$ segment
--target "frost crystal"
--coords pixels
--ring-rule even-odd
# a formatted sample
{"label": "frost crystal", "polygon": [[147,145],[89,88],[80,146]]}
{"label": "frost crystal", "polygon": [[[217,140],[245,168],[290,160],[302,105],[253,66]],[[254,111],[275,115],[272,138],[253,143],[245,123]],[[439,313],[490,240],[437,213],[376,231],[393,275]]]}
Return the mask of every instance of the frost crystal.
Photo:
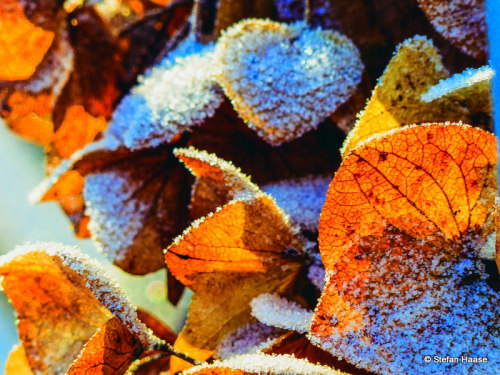
{"label": "frost crystal", "polygon": [[86,178],[83,194],[86,204],[85,214],[90,217],[89,229],[96,244],[102,252],[107,253],[109,258],[117,263],[125,257],[128,247],[133,243],[135,238],[144,225],[145,218],[150,210],[153,200],[146,204],[142,200],[134,199],[134,193],[141,189],[143,182],[131,178],[131,172],[111,170],[109,171],[89,174]]}
{"label": "frost crystal", "polygon": [[23,245],[17,247],[6,255],[0,257],[0,264],[5,264],[17,257],[31,253],[37,253],[44,252],[50,256],[59,258],[63,264],[69,267],[87,281],[87,286],[95,297],[112,313],[119,318],[134,334],[146,348],[151,347],[159,343],[159,341],[145,325],[138,318],[135,308],[121,290],[117,282],[113,280],[96,260],[81,252],[78,247],[66,246],[57,243],[49,242],[42,242]]}
{"label": "frost crystal", "polygon": [[320,214],[324,203],[329,185],[333,176],[308,176],[303,178],[280,181],[262,186],[262,190],[275,198],[276,202],[290,217],[293,223],[302,230],[306,230],[317,233]]}
{"label": "frost crystal", "polygon": [[221,359],[227,359],[236,355],[255,353],[272,345],[273,341],[284,333],[284,330],[266,325],[259,322],[250,323],[238,329],[225,337],[218,347],[215,356]]}
{"label": "frost crystal", "polygon": [[310,255],[314,261],[309,267],[307,276],[312,283],[319,291],[323,291],[324,287],[325,273],[325,268],[322,262],[320,254],[314,253]]}
{"label": "frost crystal", "polygon": [[218,81],[242,118],[264,139],[270,144],[275,145],[290,141],[313,129],[351,96],[360,81],[363,67],[358,50],[348,38],[338,33],[309,28],[303,23],[288,25],[262,20],[245,20],[228,29],[217,44],[215,53],[218,65]]}
{"label": "frost crystal", "polygon": [[302,359],[298,359],[291,355],[277,355],[255,354],[245,354],[247,355],[236,356],[230,359],[223,361],[216,361],[211,365],[206,364],[194,367],[184,372],[185,375],[196,374],[198,370],[209,369],[226,368],[245,371],[252,374],[256,373],[261,374],[280,375],[284,374],[291,375],[345,375],[345,373],[338,371],[326,366],[314,365],[307,361]]}
{"label": "frost crystal", "polygon": [[188,39],[143,77],[139,79],[139,83],[121,102],[116,109],[106,135],[111,135],[121,140],[125,146],[131,149],[139,149],[147,147],[154,147],[170,141],[177,135],[201,123],[207,118],[212,116],[223,100],[223,95],[213,79],[215,64],[213,50],[213,45],[203,45]]}
{"label": "frost crystal", "polygon": [[287,300],[276,295],[268,294],[263,294],[253,299],[251,303],[252,313],[258,320],[267,325],[295,331],[301,333],[306,333],[309,329],[310,322],[312,317],[312,312],[301,307],[297,303]]}

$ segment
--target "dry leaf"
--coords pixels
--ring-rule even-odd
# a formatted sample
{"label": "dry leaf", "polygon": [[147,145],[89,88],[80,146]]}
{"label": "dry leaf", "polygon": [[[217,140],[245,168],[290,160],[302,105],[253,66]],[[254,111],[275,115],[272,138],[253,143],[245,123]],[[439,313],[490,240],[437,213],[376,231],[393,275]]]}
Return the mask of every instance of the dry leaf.
{"label": "dry leaf", "polygon": [[[302,263],[296,258],[286,256],[285,249],[292,248],[300,253],[302,245],[284,215],[267,195],[257,194],[241,200],[232,201],[214,213],[196,222],[168,248],[164,258],[171,273],[195,292],[188,313],[188,319],[175,344],[176,348],[200,360],[204,360],[212,356],[218,344],[226,334],[247,323],[251,319],[249,303],[256,296],[263,293],[281,293],[294,281]],[[186,368],[187,363],[173,359],[171,365],[172,373]]]}
{"label": "dry leaf", "polygon": [[448,76],[437,50],[430,41],[423,37],[417,36],[400,45],[374,90],[372,96],[363,112],[361,112],[355,126],[349,134],[343,146],[342,152],[343,158],[360,143],[374,134],[378,134],[407,125],[435,121],[440,122],[449,121],[468,120],[468,112],[464,107],[449,101],[438,101],[431,104],[422,102],[420,97],[432,86]]}
{"label": "dry leaf", "polygon": [[231,100],[237,112],[258,135],[272,145],[276,146],[294,139],[315,128],[351,96],[360,82],[363,69],[358,50],[348,38],[338,33],[309,28],[303,23],[288,25],[266,20],[249,19],[241,22],[231,27],[218,41],[215,52],[218,65],[217,80]]}
{"label": "dry leaf", "polygon": [[248,354],[234,357],[224,361],[217,361],[209,365],[198,366],[182,373],[184,375],[265,375],[278,375],[282,374],[299,375],[345,375],[347,374],[325,366],[315,365],[303,359],[298,359],[291,355]]}
{"label": "dry leaf", "polygon": [[494,230],[493,210],[497,190],[496,173],[497,157],[495,136],[480,129],[457,124],[434,124],[403,128],[373,139],[350,152],[337,172],[330,187],[320,221],[320,252],[327,271],[325,289],[315,313],[309,336],[313,343],[361,368],[384,374],[407,372],[422,374],[442,372],[452,374],[473,371],[495,374],[499,369],[496,359],[484,364],[473,363],[424,363],[421,356],[427,353],[445,353],[450,356],[485,357],[500,349],[498,323],[500,295],[487,284],[479,253],[487,238]]}
{"label": "dry leaf", "polygon": [[487,36],[485,0],[417,0],[419,5],[422,9],[436,30],[455,45],[463,52],[479,60],[484,60],[487,52]]}
{"label": "dry leaf", "polygon": [[273,0],[260,0],[249,2],[244,2],[232,0],[220,0],[217,5],[217,13],[215,23],[215,36],[219,37],[224,30],[236,23],[244,19],[251,18],[261,18],[263,19],[272,17],[273,13]]}
{"label": "dry leaf", "polygon": [[108,279],[105,272],[100,266],[77,249],[52,243],[40,243],[21,247],[0,258],[0,274],[2,278],[2,287],[16,310],[19,335],[24,347],[29,364],[35,373],[49,374],[64,373],[72,364],[88,341],[94,336],[97,344],[107,338],[106,331],[97,332],[112,318],[116,316],[138,341],[144,350],[160,343],[138,319],[134,308],[116,285]]}

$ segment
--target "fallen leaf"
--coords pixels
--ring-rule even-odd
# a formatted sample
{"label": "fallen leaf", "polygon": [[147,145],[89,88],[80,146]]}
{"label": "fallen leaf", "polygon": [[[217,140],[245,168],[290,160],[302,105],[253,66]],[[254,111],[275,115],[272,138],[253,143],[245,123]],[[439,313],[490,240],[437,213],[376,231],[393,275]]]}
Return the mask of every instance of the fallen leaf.
{"label": "fallen leaf", "polygon": [[52,243],[40,243],[21,247],[0,258],[0,274],[2,278],[2,287],[15,308],[18,321],[18,330],[29,364],[34,372],[44,374],[63,373],[68,370],[88,341],[94,336],[96,343],[107,336],[106,329],[97,333],[114,316],[128,329],[144,350],[159,343],[158,339],[151,335],[144,324],[139,321],[134,308],[116,285],[108,279],[105,272],[96,261],[92,260],[75,248]]}
{"label": "fallen leaf", "polygon": [[487,36],[485,0],[430,0],[417,0],[419,5],[426,15],[431,23],[437,31],[459,48],[463,52],[479,60],[484,60],[487,52]]}
{"label": "fallen leaf", "polygon": [[85,345],[78,357],[66,373],[69,375],[85,375],[91,373],[106,375],[121,375],[128,369],[130,365],[138,356],[143,351],[140,343],[128,329],[124,325],[119,318],[115,316],[106,322],[92,337]]}
{"label": "fallen leaf", "polygon": [[[260,293],[282,293],[294,280],[302,265],[298,258],[286,256],[285,250],[289,248],[296,249],[300,254],[302,244],[282,212],[268,196],[261,193],[239,200],[232,201],[212,214],[196,222],[166,250],[165,257],[169,271],[185,285],[194,291],[188,314],[188,319],[175,344],[175,348],[199,360],[205,360],[213,355],[218,344],[226,334],[249,322],[251,318],[249,302]],[[172,358],[171,371],[176,372],[186,368],[188,364],[178,359]]]}
{"label": "fallen leaf", "polygon": [[11,351],[7,360],[5,368],[5,375],[33,375],[32,371],[25,354],[24,347],[21,345],[16,345]]}
{"label": "fallen leaf", "polygon": [[346,373],[338,371],[326,366],[315,365],[303,359],[298,359],[291,355],[248,354],[234,357],[224,361],[217,361],[212,364],[199,366],[193,368],[182,373],[184,375],[256,375],[260,374],[275,375],[285,374],[296,375],[345,375]]}
{"label": "fallen leaf", "polygon": [[172,344],[175,342],[177,335],[174,331],[158,318],[145,310],[138,308],[137,313],[138,318],[150,329],[151,329],[155,336],[163,340],[167,343]]}
{"label": "fallen leaf", "polygon": [[417,36],[406,41],[400,45],[374,90],[372,96],[363,112],[361,112],[355,125],[349,134],[342,148],[343,158],[359,144],[373,135],[378,134],[407,125],[435,121],[439,122],[450,121],[469,120],[466,108],[449,101],[438,101],[431,104],[421,101],[421,95],[442,79],[449,76],[436,49],[431,42],[424,37]]}
{"label": "fallen leaf", "polygon": [[263,19],[272,17],[274,8],[272,0],[259,0],[251,2],[242,2],[231,0],[220,0],[217,5],[217,13],[215,21],[215,36],[218,38],[227,28],[244,19],[251,18],[261,18]]}
{"label": "fallen leaf", "polygon": [[446,353],[450,356],[485,356],[500,348],[500,336],[497,331],[500,295],[487,284],[479,253],[489,235],[495,231],[493,211],[497,190],[496,173],[497,157],[495,136],[480,129],[457,124],[431,124],[403,128],[372,139],[359,146],[347,155],[332,181],[320,219],[320,251],[326,270],[325,288],[314,316],[309,335],[313,343],[361,368],[384,374],[407,372],[422,374],[441,372],[453,374],[471,370],[494,374],[499,370],[496,364],[457,364],[423,363],[422,353]]}
{"label": "fallen leaf", "polygon": [[316,128],[320,122],[333,113],[340,105],[348,100],[361,80],[363,66],[357,49],[351,41],[340,33],[309,28],[303,23],[288,25],[266,20],[244,20],[230,28],[219,40],[215,51],[218,67],[217,80],[231,100],[235,109],[251,129],[267,142],[275,146],[291,141]]}

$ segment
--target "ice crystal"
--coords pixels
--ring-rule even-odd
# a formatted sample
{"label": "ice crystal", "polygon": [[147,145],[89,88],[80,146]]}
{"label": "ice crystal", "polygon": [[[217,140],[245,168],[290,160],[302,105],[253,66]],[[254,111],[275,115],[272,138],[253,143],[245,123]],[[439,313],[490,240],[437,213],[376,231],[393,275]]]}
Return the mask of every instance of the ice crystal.
{"label": "ice crystal", "polygon": [[305,309],[300,306],[295,302],[289,301],[276,295],[268,294],[262,294],[252,300],[251,304],[252,310],[252,314],[261,322],[270,326],[293,330],[300,333],[306,333],[308,330],[312,316],[312,312]]}
{"label": "ice crystal", "polygon": [[308,176],[301,178],[281,181],[264,185],[261,189],[275,198],[276,202],[290,217],[295,225],[302,230],[306,230],[317,233],[320,214],[325,201],[326,195],[332,176]]}
{"label": "ice crystal", "polygon": [[255,354],[245,354],[247,355],[236,356],[224,361],[216,361],[212,364],[206,364],[194,367],[184,372],[185,375],[196,374],[198,370],[211,369],[215,370],[219,367],[245,371],[251,373],[278,375],[284,374],[293,375],[343,375],[343,373],[326,366],[316,365],[302,359],[298,359],[291,355],[277,355]]}
{"label": "ice crystal", "polygon": [[259,322],[249,323],[233,332],[225,337],[218,347],[215,356],[221,359],[227,359],[236,355],[255,353],[270,346],[275,339],[282,335],[284,331],[278,328],[269,326]]}
{"label": "ice crystal", "polygon": [[230,28],[221,38],[217,44],[215,53],[218,65],[218,80],[242,118],[264,139],[270,144],[275,145],[290,141],[313,129],[352,95],[361,78],[363,67],[358,50],[348,38],[338,33],[309,28],[303,23],[288,25],[262,20],[245,20]]}

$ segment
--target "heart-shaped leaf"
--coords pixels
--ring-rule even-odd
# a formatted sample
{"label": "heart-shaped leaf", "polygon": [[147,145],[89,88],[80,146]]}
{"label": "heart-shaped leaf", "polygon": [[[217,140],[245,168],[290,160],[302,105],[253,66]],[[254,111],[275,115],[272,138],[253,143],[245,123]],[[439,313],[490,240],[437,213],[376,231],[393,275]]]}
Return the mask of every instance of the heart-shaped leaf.
{"label": "heart-shaped leaf", "polygon": [[245,20],[233,26],[218,40],[216,53],[219,70],[217,79],[239,114],[258,135],[272,145],[279,145],[294,139],[313,129],[351,96],[360,81],[363,67],[358,50],[348,38],[338,33],[309,28],[301,23],[290,25],[261,20]]}

